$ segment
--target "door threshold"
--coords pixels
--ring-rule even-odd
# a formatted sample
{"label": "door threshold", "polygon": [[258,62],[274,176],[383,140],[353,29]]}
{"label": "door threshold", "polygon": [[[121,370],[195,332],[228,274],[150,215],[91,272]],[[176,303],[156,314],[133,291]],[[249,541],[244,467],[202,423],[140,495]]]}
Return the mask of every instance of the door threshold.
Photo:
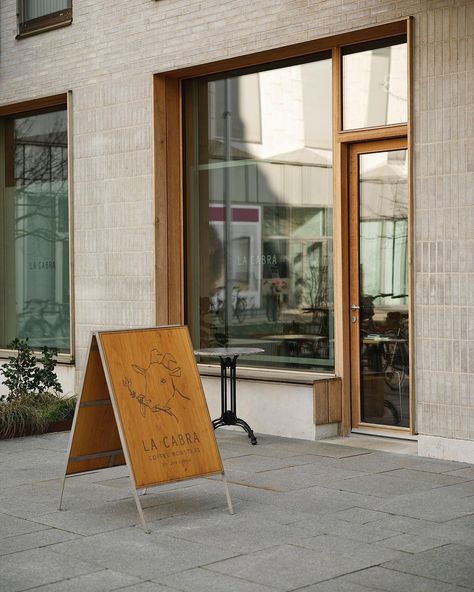
{"label": "door threshold", "polygon": [[389,430],[373,428],[362,428],[352,428],[351,433],[371,436],[375,436],[393,439],[406,440],[417,441],[418,439],[417,435],[414,435],[408,432],[408,429],[406,432],[401,430],[395,432],[393,429]]}
{"label": "door threshold", "polygon": [[347,446],[359,449],[365,449],[372,452],[376,451],[381,452],[387,452],[391,453],[416,456],[418,455],[418,444],[412,435],[409,439],[397,438],[393,436],[389,437],[376,435],[372,432],[370,434],[360,433],[352,433],[347,437],[342,436],[325,439],[319,441],[343,446]]}

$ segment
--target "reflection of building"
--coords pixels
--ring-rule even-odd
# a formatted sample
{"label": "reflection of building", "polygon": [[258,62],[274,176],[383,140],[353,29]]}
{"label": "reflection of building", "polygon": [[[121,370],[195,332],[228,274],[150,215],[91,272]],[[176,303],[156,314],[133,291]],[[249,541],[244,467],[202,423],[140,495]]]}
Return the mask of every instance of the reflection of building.
{"label": "reflection of building", "polygon": [[[473,284],[471,246],[473,133],[470,124],[472,65],[468,51],[473,42],[474,12],[473,2],[377,2],[363,7],[321,3],[189,3],[185,10],[181,2],[115,3],[112,13],[99,3],[19,1],[18,31],[14,25],[17,2],[1,2],[0,172],[2,233],[1,249],[0,332],[2,349],[15,334],[38,331],[38,340],[62,347],[62,373],[79,383],[91,329],[188,322],[196,345],[231,343],[261,345],[266,352],[240,369],[239,404],[255,430],[307,438],[360,429],[418,438],[423,453],[469,460],[474,459],[473,338],[471,327]],[[320,383],[336,375],[342,384],[336,401],[342,409],[327,426],[314,425]],[[15,121],[48,119],[48,138],[14,136]],[[204,360],[200,367],[212,409],[219,391],[215,368]],[[37,151],[44,154],[26,186],[22,180]],[[60,138],[51,122],[62,117]]]}

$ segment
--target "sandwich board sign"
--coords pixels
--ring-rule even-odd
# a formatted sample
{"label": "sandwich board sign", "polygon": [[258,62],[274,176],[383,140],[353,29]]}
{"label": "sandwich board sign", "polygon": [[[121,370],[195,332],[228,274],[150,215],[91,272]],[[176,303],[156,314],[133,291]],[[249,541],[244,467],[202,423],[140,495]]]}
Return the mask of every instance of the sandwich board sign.
{"label": "sandwich board sign", "polygon": [[125,464],[128,466],[133,493],[144,529],[149,533],[136,490],[207,475],[221,474],[224,482],[229,511],[233,512],[222,463],[187,328],[183,326],[166,326],[154,328],[96,332],[92,334],[81,392],[77,404],[70,439],[65,474],[63,479],[60,503],[61,507],[66,477],[77,474]]}

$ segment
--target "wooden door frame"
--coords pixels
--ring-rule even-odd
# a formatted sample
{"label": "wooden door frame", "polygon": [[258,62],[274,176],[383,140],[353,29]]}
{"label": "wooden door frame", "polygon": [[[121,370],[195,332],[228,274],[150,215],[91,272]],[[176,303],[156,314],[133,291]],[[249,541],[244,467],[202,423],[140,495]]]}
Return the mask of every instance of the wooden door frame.
{"label": "wooden door frame", "polygon": [[[411,355],[409,362],[409,398],[410,420],[408,427],[389,426],[380,424],[373,424],[361,421],[360,390],[360,322],[353,323],[349,318],[356,314],[359,318],[359,312],[351,311],[350,307],[352,303],[359,305],[360,286],[359,265],[359,155],[396,150],[408,150],[407,160],[409,164],[410,157],[408,137],[401,137],[376,140],[367,142],[354,143],[349,146],[348,179],[348,203],[349,225],[348,241],[349,253],[349,292],[348,313],[351,350],[350,364],[351,368],[351,411],[352,427],[367,430],[387,431],[387,433],[397,432],[401,434],[413,433],[413,394],[411,377],[412,371]],[[408,236],[410,237],[410,172],[410,167],[408,167],[407,185],[408,189]],[[409,352],[411,351],[411,344],[412,308],[409,304]],[[408,278],[411,278],[411,266],[410,249],[407,250]],[[409,302],[412,302],[411,284],[408,280]]]}

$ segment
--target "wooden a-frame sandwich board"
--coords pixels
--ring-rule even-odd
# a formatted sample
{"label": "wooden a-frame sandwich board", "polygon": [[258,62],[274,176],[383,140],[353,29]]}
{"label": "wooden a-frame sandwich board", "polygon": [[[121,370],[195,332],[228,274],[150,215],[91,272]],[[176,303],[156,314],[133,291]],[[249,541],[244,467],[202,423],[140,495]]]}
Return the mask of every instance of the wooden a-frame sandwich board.
{"label": "wooden a-frame sandwich board", "polygon": [[80,394],[76,407],[69,444],[59,506],[61,510],[66,478],[73,475],[126,464],[129,471],[132,491],[145,532],[149,532],[138,495],[137,490],[162,484],[211,475],[220,474],[224,482],[229,512],[234,514],[223,467],[187,328],[183,326],[166,326],[154,328],[96,332],[91,335],[89,351]]}

